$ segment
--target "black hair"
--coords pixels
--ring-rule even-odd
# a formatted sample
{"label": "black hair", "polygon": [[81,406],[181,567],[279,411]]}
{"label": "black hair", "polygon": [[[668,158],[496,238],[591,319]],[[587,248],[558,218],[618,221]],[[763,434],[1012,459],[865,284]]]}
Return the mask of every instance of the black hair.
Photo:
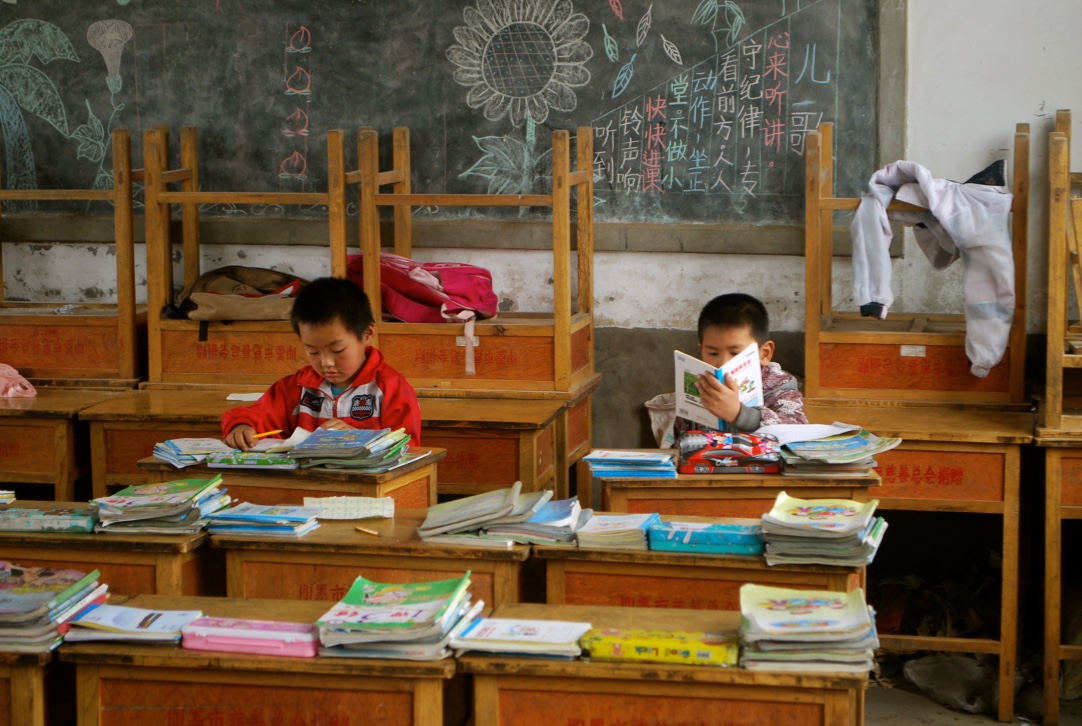
{"label": "black hair", "polygon": [[706,304],[699,315],[698,324],[698,339],[702,341],[704,332],[708,327],[731,328],[750,327],[753,336],[760,345],[769,340],[769,317],[765,305],[755,297],[744,293],[730,293],[717,296]]}
{"label": "black hair", "polygon": [[316,279],[306,284],[295,298],[291,314],[291,322],[294,332],[299,333],[299,324],[316,325],[323,325],[338,321],[359,339],[363,338],[370,325],[374,324],[374,317],[368,297],[364,291],[352,281],[340,278],[326,277]]}

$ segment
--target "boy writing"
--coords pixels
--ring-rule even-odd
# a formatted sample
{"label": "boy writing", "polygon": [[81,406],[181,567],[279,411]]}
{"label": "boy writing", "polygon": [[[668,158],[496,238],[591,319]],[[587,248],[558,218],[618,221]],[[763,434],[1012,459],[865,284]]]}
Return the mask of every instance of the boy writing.
{"label": "boy writing", "polygon": [[[716,367],[722,366],[754,342],[758,343],[765,404],[761,407],[750,407],[739,403],[737,383],[728,375],[723,383],[711,374],[702,374],[696,379],[702,405],[715,416],[726,422],[736,431],[751,432],[763,426],[775,424],[807,424],[802,397],[795,377],[781,369],[780,365],[771,361],[775,343],[769,337],[769,318],[765,306],[757,299],[744,293],[730,293],[713,298],[701,311],[698,322],[698,347],[701,360]],[[674,426],[674,434],[678,437],[687,430],[704,428],[699,424],[677,417]]]}
{"label": "boy writing", "polygon": [[309,365],[275,383],[252,406],[235,408],[223,413],[222,426],[226,445],[246,451],[254,445],[259,432],[279,429],[287,436],[297,428],[359,429],[405,428],[413,444],[419,444],[421,423],[419,405],[413,388],[403,376],[384,362],[381,352],[370,345],[374,332],[374,318],[367,295],[351,281],[335,278],[319,278],[307,284],[295,298],[290,321],[303,346]]}

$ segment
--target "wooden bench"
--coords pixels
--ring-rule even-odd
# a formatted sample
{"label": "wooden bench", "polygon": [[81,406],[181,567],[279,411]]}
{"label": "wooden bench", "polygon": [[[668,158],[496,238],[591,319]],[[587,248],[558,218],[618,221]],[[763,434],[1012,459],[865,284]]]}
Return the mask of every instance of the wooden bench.
{"label": "wooden bench", "polygon": [[[122,595],[155,594],[169,596],[194,595],[220,596],[225,593],[224,565],[222,555],[209,549],[209,538],[206,532],[174,535],[0,531],[0,558],[26,566],[71,568],[87,572],[97,568],[101,573],[101,582],[108,584],[111,593]],[[24,501],[20,500],[13,506],[34,508],[55,507],[86,507],[86,503]]]}
{"label": "wooden bench", "polygon": [[180,470],[154,456],[139,460],[138,465],[147,475],[147,482],[161,482],[187,478],[209,478],[220,472],[231,496],[236,500],[258,504],[302,504],[304,497],[343,496],[392,497],[399,507],[425,508],[436,503],[438,462],[446,456],[446,450],[427,447],[414,447],[411,452],[427,454],[385,473],[370,473],[314,467],[291,470],[259,470],[239,468],[210,468],[205,465],[193,465]]}
{"label": "wooden bench", "polygon": [[523,597],[525,564],[530,552],[529,545],[519,545],[505,549],[424,543],[415,531],[426,515],[426,510],[396,508],[394,519],[364,521],[362,526],[380,533],[379,537],[355,531],[355,521],[323,520],[319,528],[298,539],[247,536],[213,535],[210,546],[225,551],[228,597],[335,601],[340,600],[358,575],[380,582],[415,582],[448,579],[471,569],[471,592],[486,603],[486,612],[499,605],[521,601]]}
{"label": "wooden bench", "polygon": [[[388,726],[439,726],[461,722],[464,680],[455,676],[455,660],[429,662],[351,658],[294,658],[183,649],[172,645],[117,642],[66,643],[59,652],[61,661],[76,664],[78,723],[123,726],[186,724],[351,724],[377,721]],[[193,609],[210,616],[312,623],[327,611],[327,603],[271,600],[138,596],[121,604],[150,609]]]}
{"label": "wooden bench", "polygon": [[55,499],[59,501],[75,500],[75,480],[89,473],[85,427],[77,421],[78,413],[86,408],[121,394],[106,391],[71,388],[42,388],[34,398],[0,398],[0,481],[52,485]]}
{"label": "wooden bench", "polygon": [[[1001,522],[1002,580],[1000,591],[1000,630],[998,638],[934,637],[879,632],[883,649],[908,652],[924,649],[936,651],[996,654],[999,658],[999,721],[1009,721],[1013,716],[1013,688],[1018,646],[1019,507],[1021,479],[1021,447],[1033,441],[1034,414],[935,406],[848,406],[811,403],[805,408],[811,423],[843,422],[861,425],[877,435],[902,437],[903,442],[898,448],[876,456],[882,485],[875,493],[881,511],[955,512],[994,516]],[[952,534],[929,527],[919,532],[920,537],[942,536],[945,550],[950,548]],[[888,532],[887,539],[904,535],[896,527]],[[875,573],[874,562],[869,571]]]}
{"label": "wooden bench", "polygon": [[[550,726],[554,724],[695,724],[699,726],[728,726],[732,724],[799,724],[803,726],[850,726],[863,723],[863,698],[868,676],[836,673],[774,673],[751,671],[741,668],[529,658],[511,655],[467,654],[459,658],[459,669],[473,675],[474,723],[489,726]],[[594,626],[709,632],[737,630],[740,620],[739,612],[730,612],[561,605],[520,604],[503,606],[494,612],[495,617],[589,622]]]}

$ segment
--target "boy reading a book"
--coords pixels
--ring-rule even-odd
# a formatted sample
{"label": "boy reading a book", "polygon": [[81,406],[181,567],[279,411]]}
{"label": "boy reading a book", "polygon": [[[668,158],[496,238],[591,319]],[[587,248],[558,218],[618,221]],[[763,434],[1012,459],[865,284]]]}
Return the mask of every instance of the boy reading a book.
{"label": "boy reading a book", "polygon": [[[705,373],[698,376],[697,385],[703,406],[715,416],[728,423],[733,430],[751,433],[762,426],[777,424],[807,424],[802,397],[795,377],[781,369],[780,365],[771,361],[775,343],[769,337],[769,316],[762,302],[746,293],[732,293],[719,296],[708,302],[701,312],[698,321],[698,346],[701,359],[715,367],[722,366],[754,342],[758,342],[765,405],[751,408],[739,402],[737,383],[727,374],[724,384],[714,376]],[[677,416],[673,430],[676,437],[689,430],[705,428],[700,424]]]}
{"label": "boy reading a book", "polygon": [[242,450],[251,449],[259,432],[281,430],[286,437],[297,428],[358,429],[405,428],[414,445],[420,442],[420,408],[413,388],[403,376],[384,362],[381,352],[370,345],[374,332],[374,318],[367,294],[351,281],[335,278],[319,278],[306,285],[297,296],[292,309],[291,324],[303,345],[309,365],[275,383],[252,406],[235,408],[223,413],[222,426],[226,444]]}

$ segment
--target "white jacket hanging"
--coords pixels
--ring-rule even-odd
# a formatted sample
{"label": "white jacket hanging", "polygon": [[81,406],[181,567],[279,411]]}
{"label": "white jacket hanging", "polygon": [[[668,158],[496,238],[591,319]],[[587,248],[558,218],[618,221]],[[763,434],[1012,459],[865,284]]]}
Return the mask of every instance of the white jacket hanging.
{"label": "white jacket hanging", "polygon": [[893,301],[889,249],[892,237],[886,209],[893,198],[925,208],[926,211],[891,211],[889,218],[913,227],[916,241],[935,269],[944,269],[958,259],[962,259],[966,328],[966,351],[973,375],[984,378],[1005,353],[1014,310],[1014,267],[1008,221],[1013,196],[1006,186],[956,182],[933,178],[928,170],[914,161],[897,161],[874,173],[869,182],[871,192],[863,195],[852,223],[854,291],[855,302],[861,306],[879,303],[879,317],[884,317]]}

